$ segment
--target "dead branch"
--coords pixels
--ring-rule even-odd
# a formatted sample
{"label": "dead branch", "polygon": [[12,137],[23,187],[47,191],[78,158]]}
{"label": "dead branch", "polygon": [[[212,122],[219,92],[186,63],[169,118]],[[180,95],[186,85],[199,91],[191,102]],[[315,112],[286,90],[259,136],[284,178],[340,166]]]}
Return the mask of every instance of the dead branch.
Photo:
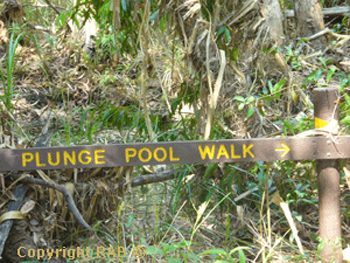
{"label": "dead branch", "polygon": [[169,170],[171,171],[166,171],[154,174],[145,175],[134,178],[131,184],[132,187],[135,187],[153,183],[166,181],[169,180],[174,179],[176,174],[180,172],[175,170]]}
{"label": "dead branch", "polygon": [[45,1],[59,16],[61,13],[56,6],[53,5],[49,0],[45,0]]}
{"label": "dead branch", "polygon": [[[350,10],[350,6],[343,6],[345,7],[340,7],[324,8],[323,11],[323,15],[326,16],[345,16],[349,14]],[[286,10],[286,16],[287,18],[291,18],[295,16],[294,11],[295,10]]]}
{"label": "dead branch", "polygon": [[[87,229],[91,229],[91,227],[87,224],[77,208],[71,195],[69,191],[64,185],[60,185],[50,182],[45,181],[40,179],[26,177],[21,179],[21,182],[28,184],[35,184],[55,189],[59,191],[63,194],[65,198],[69,209],[77,220],[83,227]],[[21,177],[18,175],[12,174],[12,175],[15,179],[19,179]]]}

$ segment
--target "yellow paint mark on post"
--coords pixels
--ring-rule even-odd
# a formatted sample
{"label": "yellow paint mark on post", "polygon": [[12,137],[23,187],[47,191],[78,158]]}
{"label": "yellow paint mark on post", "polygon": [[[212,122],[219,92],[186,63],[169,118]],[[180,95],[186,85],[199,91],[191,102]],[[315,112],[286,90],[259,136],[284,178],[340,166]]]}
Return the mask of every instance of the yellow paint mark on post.
{"label": "yellow paint mark on post", "polygon": [[316,117],[314,118],[315,124],[315,128],[317,129],[322,128],[328,125],[330,123],[327,121],[323,120]]}

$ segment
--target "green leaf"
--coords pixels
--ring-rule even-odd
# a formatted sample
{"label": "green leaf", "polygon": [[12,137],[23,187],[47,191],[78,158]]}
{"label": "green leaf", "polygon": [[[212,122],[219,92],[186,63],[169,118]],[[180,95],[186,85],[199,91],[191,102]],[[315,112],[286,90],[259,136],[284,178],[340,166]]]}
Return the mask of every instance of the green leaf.
{"label": "green leaf", "polygon": [[244,103],[240,103],[238,107],[239,112],[240,111],[243,110],[243,109],[245,105]]}
{"label": "green leaf", "polygon": [[342,123],[348,125],[350,124],[350,116],[347,116],[341,120],[340,123]]}
{"label": "green leaf", "polygon": [[154,21],[157,17],[158,13],[158,10],[157,10],[151,15],[149,21],[150,19],[150,22]]}
{"label": "green leaf", "polygon": [[246,258],[244,252],[241,250],[238,251],[239,257],[239,262],[242,263],[246,263]]}
{"label": "green leaf", "polygon": [[121,2],[123,10],[126,12],[127,10],[127,0],[122,0]]}
{"label": "green leaf", "polygon": [[177,249],[177,247],[173,244],[171,244],[163,243],[162,246],[164,250],[165,253],[172,252],[172,251],[176,251]]}
{"label": "green leaf", "polygon": [[190,242],[188,241],[181,241],[181,242],[174,244],[177,248],[182,248],[186,246],[189,246]]}
{"label": "green leaf", "polygon": [[210,249],[206,250],[199,255],[206,255],[211,254],[209,255],[214,254],[227,256],[228,255],[226,251],[220,248],[213,248],[215,249]]}
{"label": "green leaf", "polygon": [[231,42],[231,33],[229,29],[225,26],[224,30],[225,28],[225,34],[226,42],[229,43]]}
{"label": "green leaf", "polygon": [[336,70],[336,67],[332,66],[334,67],[331,67],[327,74],[327,83],[329,83],[332,77]]}
{"label": "green leaf", "polygon": [[254,111],[254,106],[252,105],[250,105],[246,116],[247,119],[253,115]]}
{"label": "green leaf", "polygon": [[315,78],[319,75],[319,71],[321,70],[316,70],[311,73],[309,75],[306,79],[307,82],[314,81],[317,79]]}
{"label": "green leaf", "polygon": [[272,93],[274,92],[273,83],[272,85],[272,80],[268,80],[268,86],[271,94]]}
{"label": "green leaf", "polygon": [[237,247],[231,250],[229,254],[230,256],[236,252],[239,251],[246,249],[244,250],[251,249],[248,247],[241,246],[243,247]]}
{"label": "green leaf", "polygon": [[327,67],[327,64],[324,58],[322,57],[319,58],[319,59],[325,67],[326,65]]}
{"label": "green leaf", "polygon": [[286,81],[286,79],[283,79],[281,80],[277,83],[274,85],[273,89],[275,93],[275,97],[276,99],[280,98],[281,94],[281,90],[283,86]]}
{"label": "green leaf", "polygon": [[242,102],[245,102],[245,98],[241,96],[235,96],[234,99],[235,100]]}
{"label": "green leaf", "polygon": [[246,100],[246,104],[247,104],[252,102],[256,99],[252,96],[248,97]]}
{"label": "green leaf", "polygon": [[177,258],[168,257],[166,258],[168,262],[173,263],[181,263],[182,261],[181,260]]}
{"label": "green leaf", "polygon": [[307,38],[301,38],[298,42],[297,44],[299,44],[305,41],[305,42],[309,42],[309,39]]}
{"label": "green leaf", "polygon": [[155,256],[159,254],[165,256],[165,254],[163,250],[155,247],[153,246],[148,246],[146,252],[147,255],[155,255]]}
{"label": "green leaf", "polygon": [[225,25],[221,27],[220,27],[217,33],[217,35],[218,37],[222,35],[224,33],[225,29]]}
{"label": "green leaf", "polygon": [[282,120],[283,124],[284,122],[284,127],[285,131],[285,133],[287,129],[291,131],[293,134],[294,136],[295,133],[293,125],[287,121]]}
{"label": "green leaf", "polygon": [[133,224],[135,217],[135,215],[134,214],[130,214],[128,218],[128,223],[127,221],[126,227],[128,228]]}

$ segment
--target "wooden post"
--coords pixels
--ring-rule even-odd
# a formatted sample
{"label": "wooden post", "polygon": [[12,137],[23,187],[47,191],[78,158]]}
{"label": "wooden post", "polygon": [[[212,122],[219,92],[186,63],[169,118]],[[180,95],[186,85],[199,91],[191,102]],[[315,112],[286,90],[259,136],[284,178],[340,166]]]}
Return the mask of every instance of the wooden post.
{"label": "wooden post", "polygon": [[[332,262],[341,263],[343,257],[341,245],[341,223],[340,200],[340,175],[338,169],[338,160],[317,160],[318,185],[319,201],[319,220],[320,236],[324,245],[323,249],[321,251],[322,262]],[[338,88],[318,88],[314,90],[314,104],[315,128],[325,128],[328,123],[338,123],[339,119],[338,114]],[[330,136],[329,143],[334,143],[334,139]],[[321,147],[318,151],[325,151]]]}

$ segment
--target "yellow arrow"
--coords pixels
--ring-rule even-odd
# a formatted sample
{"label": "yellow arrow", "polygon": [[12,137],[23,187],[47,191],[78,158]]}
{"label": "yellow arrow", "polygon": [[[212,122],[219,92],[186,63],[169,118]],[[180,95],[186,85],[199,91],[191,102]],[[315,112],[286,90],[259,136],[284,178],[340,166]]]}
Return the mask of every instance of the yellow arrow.
{"label": "yellow arrow", "polygon": [[290,150],[289,146],[283,142],[281,143],[282,147],[275,148],[275,151],[281,151],[283,152],[281,156],[282,157],[284,157]]}

